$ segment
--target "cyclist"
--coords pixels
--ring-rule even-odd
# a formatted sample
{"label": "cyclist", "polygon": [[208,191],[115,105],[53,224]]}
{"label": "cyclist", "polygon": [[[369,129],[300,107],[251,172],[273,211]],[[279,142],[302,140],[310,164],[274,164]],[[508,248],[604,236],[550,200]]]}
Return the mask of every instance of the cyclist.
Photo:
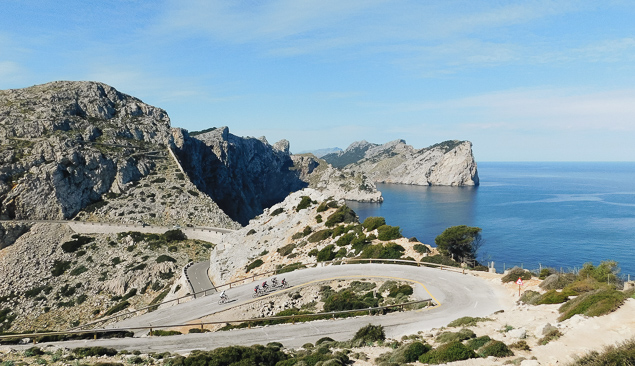
{"label": "cyclist", "polygon": [[220,299],[223,300],[227,300],[227,296],[225,292],[225,289],[220,295]]}
{"label": "cyclist", "polygon": [[265,290],[267,289],[268,285],[266,279],[262,284],[262,289]]}
{"label": "cyclist", "polygon": [[259,287],[261,286],[257,285],[256,285],[254,289],[254,292],[257,294],[259,291]]}
{"label": "cyclist", "polygon": [[287,284],[287,282],[285,278],[283,278],[281,282],[282,287],[283,286],[286,286]]}
{"label": "cyclist", "polygon": [[277,287],[278,285],[277,278],[275,277],[274,276],[271,280],[272,286]]}

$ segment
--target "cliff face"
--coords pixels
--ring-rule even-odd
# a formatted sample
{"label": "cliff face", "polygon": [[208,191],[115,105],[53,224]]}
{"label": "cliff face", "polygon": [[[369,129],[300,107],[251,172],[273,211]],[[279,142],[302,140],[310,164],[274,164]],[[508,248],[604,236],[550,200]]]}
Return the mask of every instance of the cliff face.
{"label": "cliff face", "polygon": [[366,174],[372,181],[386,183],[396,183],[418,185],[446,185],[453,186],[478,185],[479,181],[476,163],[473,156],[470,141],[447,141],[421,149],[415,149],[403,140],[395,140],[382,145],[373,144],[363,141],[354,143],[341,153],[325,155],[323,159],[337,167],[356,172]]}
{"label": "cliff face", "polygon": [[23,89],[0,91],[0,217],[4,219],[68,219],[93,202],[100,200],[102,194],[110,191],[120,193],[130,183],[147,174],[154,165],[153,160],[143,154],[149,152],[148,145],[165,148],[171,139],[169,119],[165,111],[145,104],[104,84],[91,82],[55,82]]}
{"label": "cliff face", "polygon": [[299,178],[298,174],[290,169],[293,165],[288,150],[288,142],[283,140],[272,146],[264,139],[238,137],[231,134],[226,126],[191,137],[186,131],[178,129],[174,130],[175,151],[184,169],[198,189],[207,194],[233,219],[244,225],[252,218],[262,213],[263,209],[281,201],[291,192],[298,190],[308,185]]}

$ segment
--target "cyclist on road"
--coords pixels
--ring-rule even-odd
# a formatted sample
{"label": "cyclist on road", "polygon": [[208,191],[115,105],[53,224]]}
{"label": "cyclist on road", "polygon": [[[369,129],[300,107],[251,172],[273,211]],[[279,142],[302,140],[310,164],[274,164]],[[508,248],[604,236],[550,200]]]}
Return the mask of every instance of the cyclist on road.
{"label": "cyclist on road", "polygon": [[256,285],[254,289],[254,292],[257,294],[259,291],[259,287],[261,286],[257,285]]}
{"label": "cyclist on road", "polygon": [[265,290],[268,286],[266,279],[262,284],[262,289]]}
{"label": "cyclist on road", "polygon": [[227,298],[227,296],[224,289],[220,295],[220,299],[222,300],[226,300]]}
{"label": "cyclist on road", "polygon": [[277,278],[275,277],[274,276],[271,280],[272,286],[277,287],[278,285]]}
{"label": "cyclist on road", "polygon": [[287,284],[286,280],[284,277],[281,282],[282,286],[286,286]]}

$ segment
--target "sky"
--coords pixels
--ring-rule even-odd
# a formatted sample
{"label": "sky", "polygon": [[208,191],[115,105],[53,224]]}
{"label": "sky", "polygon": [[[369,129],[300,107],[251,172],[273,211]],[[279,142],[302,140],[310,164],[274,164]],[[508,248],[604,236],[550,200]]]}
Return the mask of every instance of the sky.
{"label": "sky", "polygon": [[345,0],[83,0],[1,0],[0,5],[0,89],[21,88],[57,80],[97,80],[167,111],[173,126],[193,131],[226,125],[234,135],[264,137],[272,144],[282,138],[290,141],[292,153],[332,147],[346,148],[352,142],[362,140],[382,144],[399,138],[418,149],[446,140],[470,140],[476,161],[635,161],[635,1],[559,1],[535,0],[517,1]]}

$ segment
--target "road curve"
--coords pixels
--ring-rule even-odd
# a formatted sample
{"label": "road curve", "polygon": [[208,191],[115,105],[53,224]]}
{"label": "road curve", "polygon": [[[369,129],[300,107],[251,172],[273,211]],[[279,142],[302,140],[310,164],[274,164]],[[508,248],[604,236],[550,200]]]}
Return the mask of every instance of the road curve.
{"label": "road curve", "polygon": [[[359,328],[369,323],[385,326],[387,336],[396,338],[419,331],[444,326],[454,319],[465,316],[486,316],[504,308],[502,299],[508,296],[498,287],[486,280],[472,275],[433,268],[388,264],[349,264],[345,265],[320,267],[291,272],[277,277],[285,277],[293,287],[283,291],[291,291],[295,288],[323,280],[338,278],[384,278],[414,281],[414,296],[419,299],[432,298],[440,305],[431,309],[390,314],[382,316],[370,316],[333,320],[322,320],[304,323],[278,325],[221,332],[164,337],[150,337],[62,342],[56,344],[69,348],[91,346],[100,346],[147,352],[169,352],[186,353],[195,349],[206,350],[233,345],[265,344],[274,341],[281,342],[287,347],[294,348],[326,336],[339,340],[350,339]],[[110,327],[126,327],[151,326],[188,323],[225,308],[254,301],[251,295],[255,282],[227,290],[231,303],[223,305],[217,305],[218,296],[212,295],[196,299],[180,305],[162,309],[117,323]]]}

